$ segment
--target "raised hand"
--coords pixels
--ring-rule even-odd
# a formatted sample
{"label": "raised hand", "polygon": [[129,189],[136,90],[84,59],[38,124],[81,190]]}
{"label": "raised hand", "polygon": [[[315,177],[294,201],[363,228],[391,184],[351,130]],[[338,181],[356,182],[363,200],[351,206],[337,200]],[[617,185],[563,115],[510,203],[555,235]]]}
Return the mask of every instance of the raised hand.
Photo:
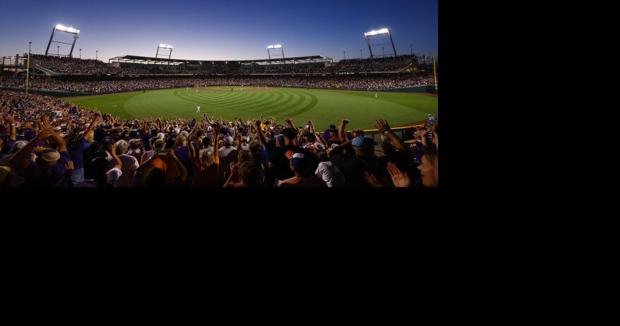
{"label": "raised hand", "polygon": [[383,187],[383,185],[379,179],[373,174],[369,172],[365,172],[365,178],[373,187],[378,188]]}
{"label": "raised hand", "polygon": [[54,134],[55,133],[52,129],[48,128],[49,129],[41,129],[37,135],[36,138],[38,140],[44,140],[48,138]]}
{"label": "raised hand", "polygon": [[51,129],[53,129],[51,124],[46,116],[42,116],[44,117],[41,119],[39,124],[40,126],[41,131],[53,130]]}
{"label": "raised hand", "polygon": [[111,155],[115,156],[116,154],[117,143],[113,143],[108,147],[108,151],[112,154]]}
{"label": "raised hand", "polygon": [[381,119],[377,119],[379,120],[376,120],[376,125],[377,129],[381,132],[391,131],[391,128],[386,120]]}
{"label": "raised hand", "polygon": [[72,171],[75,170],[74,163],[73,161],[67,161],[67,164],[66,162],[65,166],[68,171]]}
{"label": "raised hand", "polygon": [[390,162],[387,167],[389,173],[395,186],[401,188],[406,188],[411,187],[411,180],[407,174],[403,172],[394,164]]}
{"label": "raised hand", "polygon": [[230,166],[230,171],[232,178],[237,178],[238,174],[239,167],[238,163],[231,163]]}

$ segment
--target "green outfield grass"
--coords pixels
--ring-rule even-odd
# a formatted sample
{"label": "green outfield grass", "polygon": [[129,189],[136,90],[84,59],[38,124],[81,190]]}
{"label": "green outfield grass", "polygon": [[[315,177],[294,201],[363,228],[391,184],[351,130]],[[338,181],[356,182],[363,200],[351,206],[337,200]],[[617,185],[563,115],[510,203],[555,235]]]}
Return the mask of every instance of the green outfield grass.
{"label": "green outfield grass", "polygon": [[[280,121],[290,117],[299,126],[311,119],[319,129],[324,129],[331,124],[337,124],[343,119],[350,119],[350,128],[374,128],[376,118],[386,118],[393,127],[404,126],[424,120],[428,114],[436,114],[438,110],[438,97],[417,93],[388,93],[380,92],[377,99],[374,92],[296,89],[290,88],[247,88],[235,87],[234,93],[230,87],[211,87],[196,89],[190,88],[123,93],[108,95],[65,98],[66,101],[91,109],[113,114],[124,119],[155,117],[172,118],[199,118],[205,113],[212,117],[227,119],[231,120],[235,118],[251,119],[260,117],[269,118],[273,117]],[[201,114],[196,113],[196,106],[201,106]]]}

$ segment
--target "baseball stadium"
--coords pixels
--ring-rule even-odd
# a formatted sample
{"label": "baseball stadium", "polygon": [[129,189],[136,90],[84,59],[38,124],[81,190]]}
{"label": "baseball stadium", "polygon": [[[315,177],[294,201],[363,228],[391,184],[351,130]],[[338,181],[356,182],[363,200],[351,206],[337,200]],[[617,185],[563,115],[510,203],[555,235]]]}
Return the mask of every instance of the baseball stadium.
{"label": "baseball stadium", "polygon": [[[430,54],[415,51],[416,38],[426,39],[426,35],[412,32],[416,27],[406,17],[389,11],[380,21],[392,19],[394,24],[379,24],[373,19],[360,18],[368,29],[351,29],[352,37],[321,34],[307,36],[319,43],[353,45],[359,50],[320,46],[312,42],[299,42],[305,35],[294,31],[278,32],[277,41],[295,36],[294,43],[274,42],[252,47],[241,35],[238,42],[222,28],[222,44],[203,45],[180,32],[177,46],[173,38],[163,43],[150,32],[131,31],[140,38],[124,42],[121,35],[108,36],[95,20],[91,31],[87,20],[40,23],[49,27],[25,32],[45,41],[37,43],[22,38],[26,48],[22,53],[1,55],[0,67],[0,190],[20,187],[115,188],[174,187],[328,188],[337,187],[386,188],[437,188],[439,183],[438,160],[439,84],[436,39],[432,38]],[[436,1],[394,1],[393,5],[408,9],[432,7],[431,14],[436,16]],[[251,20],[244,31],[267,29],[267,23]],[[2,43],[19,42],[19,33],[12,33],[11,39],[0,40],[0,51],[7,52]],[[339,15],[338,22],[326,17],[315,19],[336,26],[343,23]],[[86,49],[93,57],[85,55],[83,43],[107,46]],[[210,58],[210,47],[221,49],[218,59]],[[253,6],[247,1],[232,1],[230,5]],[[360,10],[360,17],[371,17],[372,11]],[[277,6],[284,1],[272,0],[266,6]],[[227,12],[227,4],[219,4],[218,11]],[[426,28],[437,30],[436,20]],[[99,43],[98,37],[112,40]]]}

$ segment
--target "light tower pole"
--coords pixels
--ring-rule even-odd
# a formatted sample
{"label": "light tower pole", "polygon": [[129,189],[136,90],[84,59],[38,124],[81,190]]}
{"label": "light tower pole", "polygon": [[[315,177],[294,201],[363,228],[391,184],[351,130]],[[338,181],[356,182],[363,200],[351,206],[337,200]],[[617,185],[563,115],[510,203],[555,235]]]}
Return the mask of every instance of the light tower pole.
{"label": "light tower pole", "polygon": [[96,50],[96,60],[98,60],[98,50]]}
{"label": "light tower pole", "polygon": [[29,42],[28,60],[27,63],[27,69],[26,88],[26,97],[28,97],[29,91],[29,76],[30,68],[31,50],[31,46],[32,42]]}

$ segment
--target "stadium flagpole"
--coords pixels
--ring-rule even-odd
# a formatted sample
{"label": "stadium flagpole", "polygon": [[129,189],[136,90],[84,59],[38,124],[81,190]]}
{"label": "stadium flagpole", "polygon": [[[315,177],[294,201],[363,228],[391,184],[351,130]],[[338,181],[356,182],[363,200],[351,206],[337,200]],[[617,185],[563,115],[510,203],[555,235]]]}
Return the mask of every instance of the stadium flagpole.
{"label": "stadium flagpole", "polygon": [[437,93],[438,89],[437,75],[436,64],[435,57],[433,56],[434,75],[435,83],[435,90]]}

